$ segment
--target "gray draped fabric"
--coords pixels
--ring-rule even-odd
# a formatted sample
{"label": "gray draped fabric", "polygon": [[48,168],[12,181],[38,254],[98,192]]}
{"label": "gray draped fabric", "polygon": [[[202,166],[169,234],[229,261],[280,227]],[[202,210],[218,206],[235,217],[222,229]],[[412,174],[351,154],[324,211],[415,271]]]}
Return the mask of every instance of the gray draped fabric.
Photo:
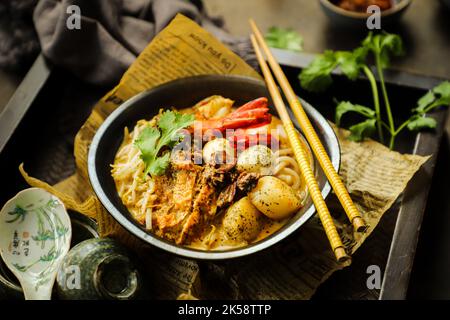
{"label": "gray draped fabric", "polygon": [[[40,0],[34,12],[34,22],[41,46],[43,54],[54,64],[69,70],[83,80],[93,84],[110,85],[117,83],[124,72],[156,34],[164,28],[174,17],[178,13],[182,13],[199,23],[228,45],[238,54],[248,60],[252,60],[251,48],[248,39],[237,39],[231,36],[221,29],[220,21],[209,18],[205,13],[200,2],[192,2],[180,0]],[[66,24],[70,14],[66,9],[72,5],[76,5],[80,8],[81,18],[80,29],[69,29]]]}

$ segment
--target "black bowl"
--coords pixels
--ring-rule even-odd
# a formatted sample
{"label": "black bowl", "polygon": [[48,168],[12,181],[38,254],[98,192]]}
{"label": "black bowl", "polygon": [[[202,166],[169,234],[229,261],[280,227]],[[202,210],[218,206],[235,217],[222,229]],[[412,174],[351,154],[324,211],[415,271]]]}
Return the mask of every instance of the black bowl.
{"label": "black bowl", "polygon": [[[336,26],[345,27],[362,27],[366,28],[366,23],[367,19],[371,14],[360,12],[355,12],[343,9],[338,6],[334,4],[329,0],[319,0],[322,8],[325,13]],[[409,6],[413,0],[392,0],[393,4],[392,8],[387,10],[381,11],[381,27],[392,24],[397,22]]]}
{"label": "black bowl", "polygon": [[[137,237],[150,244],[172,253],[185,257],[197,259],[216,260],[233,258],[251,254],[266,248],[278,242],[294,232],[315,214],[315,209],[310,198],[305,206],[282,228],[270,236],[258,242],[244,247],[223,251],[203,251],[180,246],[154,235],[133,219],[132,216],[123,204],[116,190],[114,182],[110,172],[110,166],[123,139],[123,127],[133,128],[137,121],[141,119],[149,119],[156,115],[161,107],[167,108],[172,107],[180,108],[189,107],[206,97],[213,95],[220,95],[235,100],[236,106],[261,96],[270,97],[264,82],[247,77],[215,75],[204,75],[176,80],[162,85],[137,95],[124,103],[113,112],[104,122],[98,130],[90,147],[88,159],[88,168],[90,180],[95,193],[109,213],[126,229]],[[316,130],[328,153],[334,166],[338,171],[340,163],[340,150],[337,138],[328,122],[320,113],[307,103],[303,101],[303,106]],[[330,193],[330,186],[315,159],[316,176],[324,198]],[[271,113],[276,114],[275,110],[271,106]]]}

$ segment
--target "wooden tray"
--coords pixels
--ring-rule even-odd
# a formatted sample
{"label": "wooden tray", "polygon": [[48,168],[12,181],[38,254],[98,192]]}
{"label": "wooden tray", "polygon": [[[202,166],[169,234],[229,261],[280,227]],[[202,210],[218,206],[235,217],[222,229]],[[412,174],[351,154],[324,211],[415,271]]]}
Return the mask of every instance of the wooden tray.
{"label": "wooden tray", "polygon": [[[71,75],[48,65],[40,55],[0,116],[0,165],[3,169],[0,196],[0,205],[5,202],[20,190],[27,187],[17,169],[20,163],[24,162],[25,168],[29,173],[50,183],[55,183],[71,175],[75,169],[73,154],[73,140],[76,133],[89,114],[92,107],[109,89],[90,86],[82,83]],[[421,169],[409,184],[403,195],[385,216],[372,235],[355,255],[352,266],[338,272],[319,288],[313,299],[404,299],[406,296],[420,229],[435,166],[446,117],[446,109],[434,112],[430,115],[437,120],[438,125],[436,131],[416,134],[406,133],[398,137],[396,149],[401,152],[433,156]],[[304,67],[313,59],[314,55],[292,53],[284,50],[274,50],[277,59],[283,66],[297,93],[314,106],[328,118],[333,119],[334,106],[332,98],[350,100],[357,103],[371,105],[371,93],[365,77],[351,83],[336,72],[335,82],[331,89],[324,94],[318,95],[309,94],[300,89],[297,77],[300,69]],[[401,111],[395,114],[397,121],[405,117],[419,97],[443,80],[391,70],[387,73],[386,80],[393,106],[402,106]],[[378,265],[383,273],[382,289],[367,289],[366,282],[368,275],[366,271],[369,265]]]}

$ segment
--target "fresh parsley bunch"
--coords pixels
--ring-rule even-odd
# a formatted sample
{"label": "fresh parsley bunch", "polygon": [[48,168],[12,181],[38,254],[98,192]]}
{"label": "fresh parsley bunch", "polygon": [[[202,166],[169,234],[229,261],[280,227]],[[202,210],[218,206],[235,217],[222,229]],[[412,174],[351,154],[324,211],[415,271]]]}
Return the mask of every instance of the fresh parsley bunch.
{"label": "fresh parsley bunch", "polygon": [[[420,99],[416,108],[412,110],[412,116],[402,124],[396,128],[386,87],[383,72],[390,64],[391,56],[400,56],[404,54],[402,39],[397,35],[384,32],[377,34],[370,32],[358,48],[352,51],[326,51],[311,62],[311,64],[300,73],[299,78],[301,86],[308,91],[315,92],[323,91],[332,84],[331,72],[339,67],[344,75],[354,81],[361,73],[365,74],[370,83],[373,99],[373,108],[354,104],[348,101],[338,102],[336,109],[336,125],[340,125],[342,116],[350,111],[363,116],[365,120],[348,128],[352,134],[348,138],[355,141],[360,141],[377,131],[380,142],[384,142],[384,131],[388,132],[390,138],[389,147],[393,149],[396,137],[406,126],[410,131],[436,127],[435,119],[425,117],[425,114],[433,109],[450,103],[450,83],[446,81],[433,89]],[[378,86],[373,73],[367,62],[370,55],[374,58],[377,73],[379,77],[382,96],[387,118],[387,123],[382,119]]]}

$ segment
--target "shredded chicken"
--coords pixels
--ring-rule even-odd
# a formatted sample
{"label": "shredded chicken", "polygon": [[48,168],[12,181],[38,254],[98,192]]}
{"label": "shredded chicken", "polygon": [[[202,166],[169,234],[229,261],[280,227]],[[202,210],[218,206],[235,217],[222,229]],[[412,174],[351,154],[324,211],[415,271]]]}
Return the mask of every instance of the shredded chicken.
{"label": "shredded chicken", "polygon": [[217,204],[218,208],[222,208],[232,204],[236,194],[236,182],[233,183],[229,185],[224,189],[220,193],[218,197]]}
{"label": "shredded chicken", "polygon": [[187,244],[200,235],[205,226],[210,224],[219,210],[232,204],[235,199],[252,188],[253,188],[260,175],[252,173],[237,173],[234,164],[207,164],[202,166],[196,165],[182,157],[177,157],[173,161],[169,170],[165,175],[154,177],[156,200],[152,212],[152,229],[160,236],[180,244]]}
{"label": "shredded chicken", "polygon": [[237,186],[242,192],[247,193],[255,187],[259,178],[261,177],[261,175],[257,173],[251,173],[243,172],[238,176],[237,181]]}
{"label": "shredded chicken", "polygon": [[216,168],[213,164],[209,165],[199,166],[191,163],[181,162],[172,163],[171,170],[164,175],[155,177],[155,191],[158,201],[156,202],[152,212],[152,228],[158,235],[167,239],[175,241],[178,244],[185,244],[190,242],[194,238],[199,235],[204,226],[209,224],[217,213],[218,203],[221,203],[220,207],[230,204],[235,195],[230,196],[230,200],[225,201],[220,198],[220,186],[224,185],[227,190],[227,183],[234,174],[222,172],[221,167]]}

